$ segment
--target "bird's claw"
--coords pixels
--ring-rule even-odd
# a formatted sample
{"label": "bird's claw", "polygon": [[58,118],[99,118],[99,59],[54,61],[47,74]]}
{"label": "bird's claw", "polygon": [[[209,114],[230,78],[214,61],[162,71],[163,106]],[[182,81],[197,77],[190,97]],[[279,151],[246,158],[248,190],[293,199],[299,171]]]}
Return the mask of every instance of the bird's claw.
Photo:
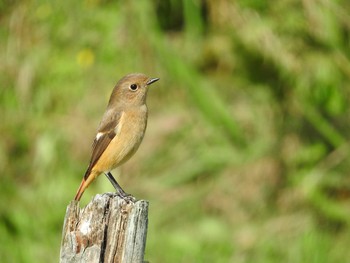
{"label": "bird's claw", "polygon": [[130,194],[123,192],[124,193],[117,192],[117,195],[120,197],[128,203],[132,202],[133,203],[134,203],[138,200],[135,197]]}

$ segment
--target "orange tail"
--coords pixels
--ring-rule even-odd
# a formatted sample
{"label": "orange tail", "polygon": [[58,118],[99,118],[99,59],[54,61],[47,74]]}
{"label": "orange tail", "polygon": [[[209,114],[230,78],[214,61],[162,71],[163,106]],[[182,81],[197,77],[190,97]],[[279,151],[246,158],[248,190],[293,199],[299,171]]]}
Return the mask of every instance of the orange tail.
{"label": "orange tail", "polygon": [[74,199],[77,201],[79,201],[84,192],[87,187],[86,185],[86,181],[83,177],[83,179],[77,191],[76,195]]}
{"label": "orange tail", "polygon": [[88,170],[85,175],[80,185],[76,194],[75,199],[77,201],[79,201],[84,192],[88,187],[91,183],[99,174],[98,172]]}

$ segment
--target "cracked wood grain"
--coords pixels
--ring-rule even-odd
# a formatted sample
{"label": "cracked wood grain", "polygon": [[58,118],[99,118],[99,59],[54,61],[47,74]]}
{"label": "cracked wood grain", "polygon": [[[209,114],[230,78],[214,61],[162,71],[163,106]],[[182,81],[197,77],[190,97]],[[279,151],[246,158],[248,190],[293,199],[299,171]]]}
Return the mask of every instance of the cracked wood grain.
{"label": "cracked wood grain", "polygon": [[60,263],[90,262],[111,263],[111,262],[134,263],[143,262],[146,241],[148,220],[148,202],[143,200],[135,202],[128,202],[114,194],[108,193],[106,194],[96,195],[86,207],[80,209],[78,202],[72,200],[67,209],[63,229],[60,256]]}

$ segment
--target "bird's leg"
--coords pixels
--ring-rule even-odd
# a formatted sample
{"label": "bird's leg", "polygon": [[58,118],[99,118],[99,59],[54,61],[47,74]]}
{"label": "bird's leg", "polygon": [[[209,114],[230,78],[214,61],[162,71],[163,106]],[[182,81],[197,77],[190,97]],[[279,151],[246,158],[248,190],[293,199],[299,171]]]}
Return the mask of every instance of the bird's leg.
{"label": "bird's leg", "polygon": [[124,200],[129,201],[135,202],[136,199],[130,194],[126,193],[118,183],[110,172],[105,172],[106,177],[107,177],[117,192],[118,196],[119,196],[124,199]]}

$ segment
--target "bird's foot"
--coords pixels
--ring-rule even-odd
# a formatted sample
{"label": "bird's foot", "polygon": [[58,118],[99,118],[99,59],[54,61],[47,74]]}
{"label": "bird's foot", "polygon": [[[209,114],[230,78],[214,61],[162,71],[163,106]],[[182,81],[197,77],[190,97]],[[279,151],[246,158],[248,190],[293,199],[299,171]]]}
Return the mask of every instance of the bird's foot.
{"label": "bird's foot", "polygon": [[138,200],[135,197],[130,194],[129,194],[125,192],[117,192],[117,195],[120,197],[128,203],[132,202],[133,203],[134,203]]}

